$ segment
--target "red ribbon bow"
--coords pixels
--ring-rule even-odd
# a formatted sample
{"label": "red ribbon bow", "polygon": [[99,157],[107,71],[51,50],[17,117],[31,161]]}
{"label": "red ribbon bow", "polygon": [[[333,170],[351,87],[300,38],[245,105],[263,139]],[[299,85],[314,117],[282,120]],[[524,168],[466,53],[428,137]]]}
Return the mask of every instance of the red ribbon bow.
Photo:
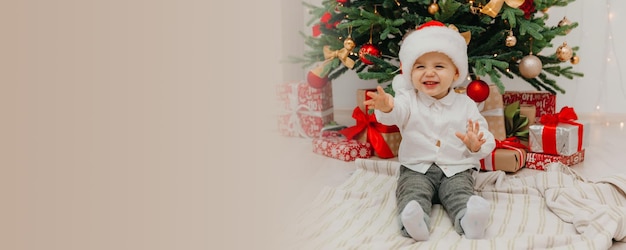
{"label": "red ribbon bow", "polygon": [[513,136],[509,137],[504,140],[495,140],[496,144],[496,149],[521,149],[528,150],[527,146],[523,145],[517,137]]}
{"label": "red ribbon bow", "polygon": [[544,125],[542,132],[542,141],[543,149],[544,153],[556,155],[558,154],[556,142],[556,128],[559,123],[564,123],[574,125],[578,127],[578,151],[582,150],[583,130],[583,125],[579,123],[573,122],[578,119],[578,117],[573,108],[565,106],[561,110],[561,111],[555,114],[550,114],[544,115],[540,118],[540,122]]}
{"label": "red ribbon bow", "polygon": [[544,115],[540,118],[540,122],[545,125],[549,125],[556,126],[559,122],[563,122],[568,123],[569,121],[573,121],[578,119],[577,115],[574,110],[573,108],[565,106],[561,110],[561,111],[555,114],[548,114]]}
{"label": "red ribbon bow", "polygon": [[367,140],[372,146],[377,155],[381,158],[393,158],[394,155],[383,137],[381,133],[386,133],[399,132],[399,128],[396,126],[390,126],[384,125],[378,122],[374,114],[369,115],[365,113],[358,107],[356,107],[353,112],[352,116],[356,121],[356,125],[342,130],[339,132],[350,140],[366,129],[367,131]]}

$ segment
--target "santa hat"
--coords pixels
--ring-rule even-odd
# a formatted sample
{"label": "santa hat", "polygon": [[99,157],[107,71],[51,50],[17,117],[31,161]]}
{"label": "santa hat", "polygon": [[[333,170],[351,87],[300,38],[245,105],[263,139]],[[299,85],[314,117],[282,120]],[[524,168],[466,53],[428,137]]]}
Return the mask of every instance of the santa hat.
{"label": "santa hat", "polygon": [[401,68],[405,81],[411,86],[404,86],[407,88],[413,89],[411,82],[411,73],[414,62],[421,56],[426,53],[433,52],[439,52],[448,56],[456,66],[459,72],[459,78],[451,84],[453,88],[459,86],[465,81],[468,74],[468,67],[467,46],[465,38],[455,29],[449,28],[439,21],[430,21],[419,26],[416,30],[409,33],[403,41],[399,53],[399,57],[401,64]]}

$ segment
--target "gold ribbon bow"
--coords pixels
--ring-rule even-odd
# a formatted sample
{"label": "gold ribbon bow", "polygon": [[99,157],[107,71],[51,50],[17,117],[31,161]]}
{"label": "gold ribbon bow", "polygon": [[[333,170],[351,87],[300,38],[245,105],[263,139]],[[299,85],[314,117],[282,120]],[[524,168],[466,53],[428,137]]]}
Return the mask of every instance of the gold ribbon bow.
{"label": "gold ribbon bow", "polygon": [[348,57],[354,47],[354,45],[350,45],[349,42],[344,42],[344,48],[337,50],[332,50],[331,51],[330,46],[327,45],[323,47],[323,52],[324,56],[327,61],[331,60],[335,58],[339,58],[342,63],[351,70],[353,68],[355,64],[354,60]]}
{"label": "gold ribbon bow", "polygon": [[335,58],[339,58],[342,63],[351,70],[355,64],[354,60],[348,57],[352,51],[356,46],[353,40],[349,36],[344,42],[344,48],[337,50],[331,50],[329,45],[325,45],[323,48],[323,52],[325,60],[312,70],[311,71],[313,74],[321,78],[326,77],[328,72],[324,72],[326,65]]}
{"label": "gold ribbon bow", "polygon": [[482,13],[488,15],[493,18],[495,18],[500,11],[502,7],[503,3],[505,3],[509,6],[513,8],[517,8],[523,4],[525,0],[492,0],[484,6],[482,8],[480,11]]}

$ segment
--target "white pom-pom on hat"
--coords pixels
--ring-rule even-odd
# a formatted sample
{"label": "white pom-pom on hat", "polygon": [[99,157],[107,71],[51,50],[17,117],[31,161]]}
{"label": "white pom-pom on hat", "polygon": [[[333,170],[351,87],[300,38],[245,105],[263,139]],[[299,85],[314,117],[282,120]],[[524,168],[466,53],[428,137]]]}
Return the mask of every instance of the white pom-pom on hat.
{"label": "white pom-pom on hat", "polygon": [[452,83],[451,88],[459,86],[465,81],[468,74],[468,68],[467,45],[465,38],[456,30],[447,27],[442,23],[438,21],[430,21],[421,25],[414,31],[407,35],[403,41],[399,53],[399,57],[401,64],[402,75],[405,77],[405,83],[409,83],[410,86],[399,86],[393,87],[399,89],[406,88],[410,90],[414,89],[411,83],[411,73],[414,62],[422,55],[431,52],[439,52],[445,54],[450,58],[457,68],[459,73],[458,79]]}

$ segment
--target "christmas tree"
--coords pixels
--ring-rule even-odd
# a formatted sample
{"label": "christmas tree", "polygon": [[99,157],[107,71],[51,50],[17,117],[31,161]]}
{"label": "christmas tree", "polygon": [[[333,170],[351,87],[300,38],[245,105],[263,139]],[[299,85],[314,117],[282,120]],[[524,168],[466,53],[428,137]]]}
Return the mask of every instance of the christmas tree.
{"label": "christmas tree", "polygon": [[306,25],[313,27],[310,34],[302,33],[308,49],[302,57],[291,57],[292,62],[300,63],[305,67],[313,67],[307,78],[312,86],[321,85],[351,70],[356,72],[361,79],[375,79],[380,83],[390,82],[396,74],[400,73],[398,57],[399,48],[404,35],[421,24],[431,20],[437,20],[460,32],[468,42],[468,60],[471,78],[488,77],[503,93],[505,88],[501,80],[502,76],[513,78],[517,76],[538,90],[565,93],[553,77],[565,77],[569,79],[576,77],[583,77],[582,73],[574,71],[571,64],[577,64],[579,59],[575,53],[579,47],[570,47],[565,43],[561,44],[549,55],[539,55],[544,49],[553,47],[552,40],[558,36],[564,36],[579,25],[563,17],[554,28],[545,24],[549,17],[546,10],[555,6],[565,6],[575,0],[392,0],[324,0],[321,6],[304,3],[313,17]]}

